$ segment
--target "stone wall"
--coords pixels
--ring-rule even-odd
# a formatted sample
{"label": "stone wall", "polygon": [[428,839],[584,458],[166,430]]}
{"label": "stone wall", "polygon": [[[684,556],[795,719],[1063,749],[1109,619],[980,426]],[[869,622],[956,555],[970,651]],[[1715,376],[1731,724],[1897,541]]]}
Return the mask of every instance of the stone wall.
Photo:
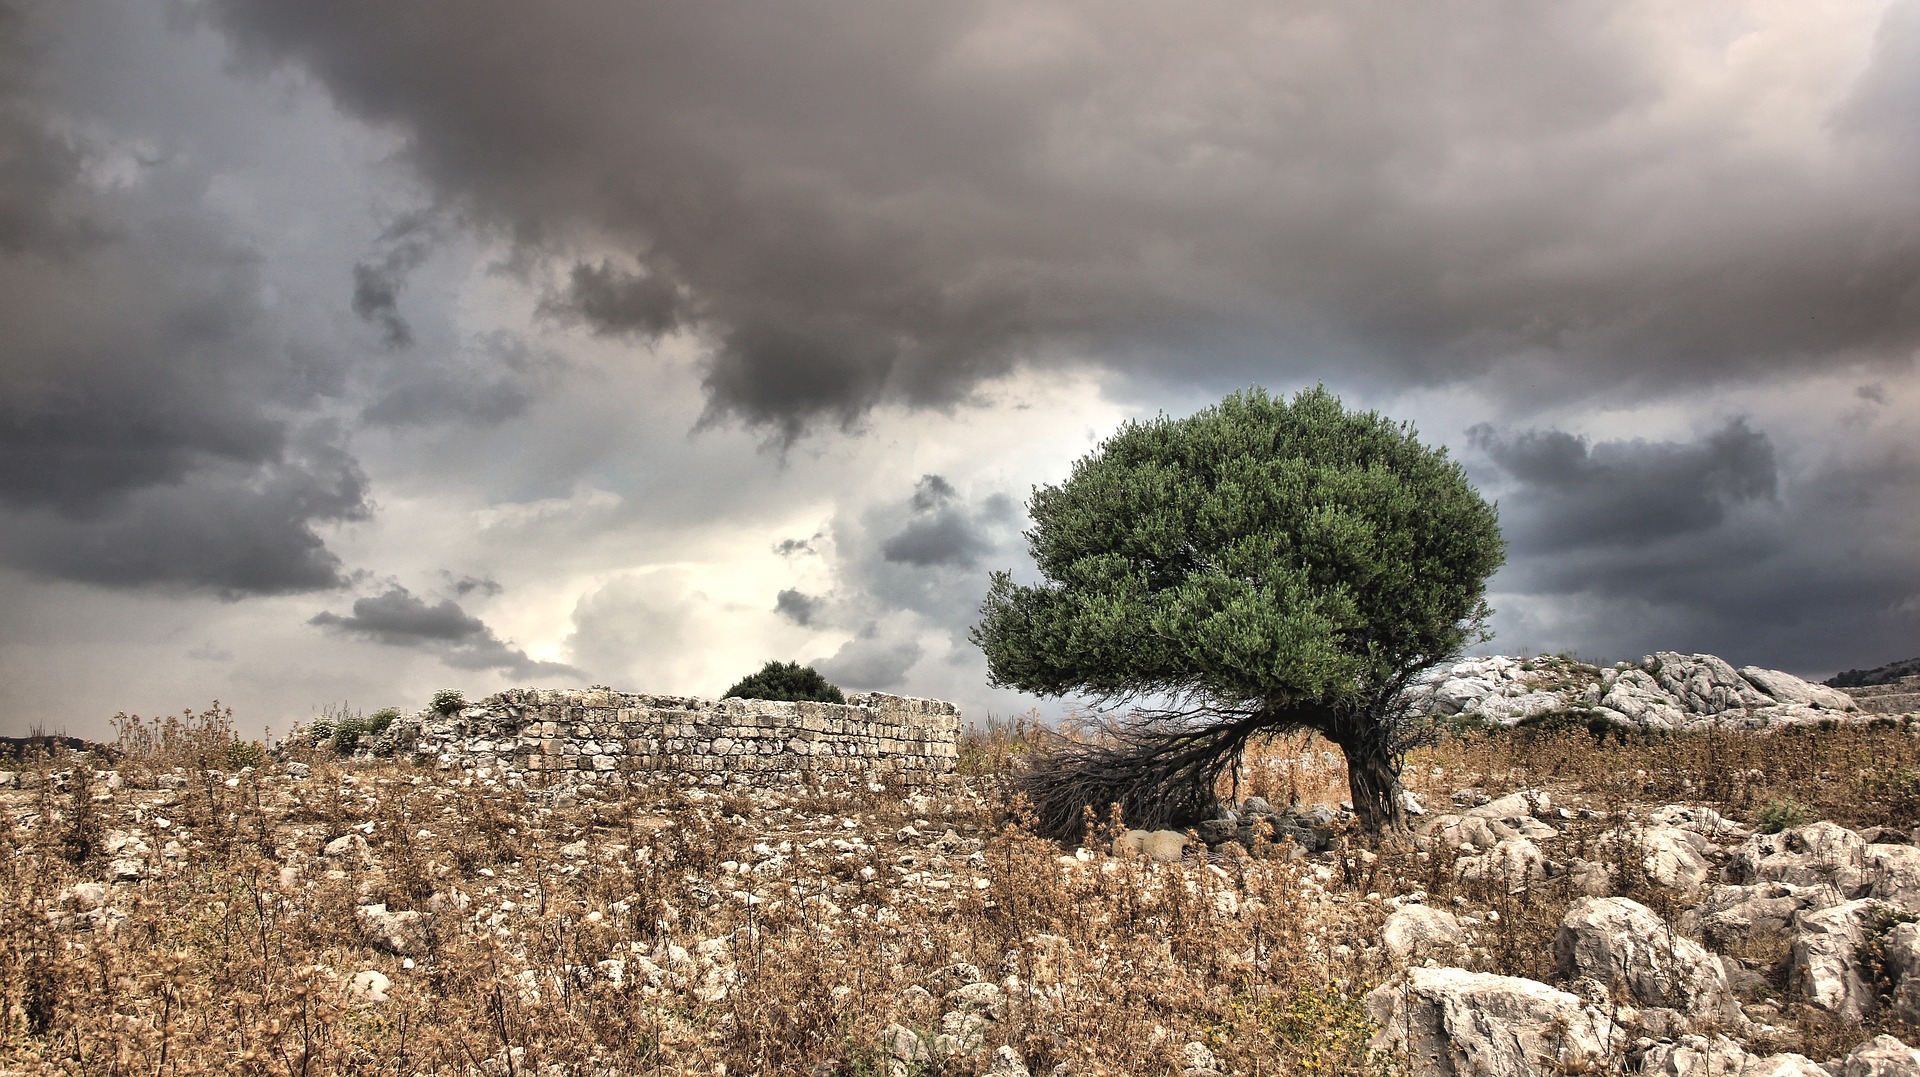
{"label": "stone wall", "polygon": [[639,695],[596,690],[510,689],[447,716],[430,713],[396,724],[396,750],[443,769],[491,770],[506,778],[538,776],[618,781],[639,774],[683,775],[711,783],[866,779],[922,786],[954,772],[961,718],[952,703],[874,693],[850,695],[848,704]]}

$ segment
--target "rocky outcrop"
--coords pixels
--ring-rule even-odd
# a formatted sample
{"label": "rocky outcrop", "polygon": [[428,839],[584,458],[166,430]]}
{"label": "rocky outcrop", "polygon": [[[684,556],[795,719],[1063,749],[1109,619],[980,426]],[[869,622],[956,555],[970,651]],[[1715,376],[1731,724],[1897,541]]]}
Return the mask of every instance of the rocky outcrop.
{"label": "rocky outcrop", "polygon": [[1737,669],[1714,655],[1663,652],[1605,670],[1563,657],[1528,659],[1499,656],[1464,659],[1432,675],[1417,692],[1428,712],[1442,716],[1465,716],[1504,727],[1563,714],[1633,728],[1683,731],[1713,729],[1757,730],[1834,721],[1862,721],[1871,719],[1849,693],[1775,670],[1749,666]]}

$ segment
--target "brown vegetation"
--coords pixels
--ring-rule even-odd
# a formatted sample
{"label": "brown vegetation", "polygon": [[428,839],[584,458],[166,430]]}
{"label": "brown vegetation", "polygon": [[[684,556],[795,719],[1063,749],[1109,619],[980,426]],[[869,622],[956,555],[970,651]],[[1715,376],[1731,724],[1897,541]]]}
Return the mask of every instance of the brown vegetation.
{"label": "brown vegetation", "polygon": [[[492,777],[303,755],[304,779],[279,762],[235,768],[251,756],[218,709],[167,723],[126,721],[115,771],[70,754],[42,755],[0,802],[0,1063],[24,1072],[337,1074],[978,1073],[1008,1044],[1033,1072],[1178,1074],[1200,1043],[1227,1073],[1385,1073],[1394,1060],[1366,1054],[1367,1019],[1358,998],[1389,971],[1372,943],[1398,894],[1476,915],[1484,941],[1473,961],[1484,970],[1551,979],[1552,933],[1571,895],[1559,881],[1522,893],[1454,881],[1449,862],[1344,836],[1326,856],[1291,860],[1285,846],[1164,865],[1106,857],[1101,833],[1079,850],[1034,837],[1002,788],[1031,746],[1031,727],[994,725],[970,737],[953,788],[932,796],[872,788],[743,790],[641,780],[620,788],[506,788]],[[1789,800],[1847,826],[1920,824],[1920,741],[1886,728],[1597,742],[1586,730],[1456,734],[1408,760],[1407,784],[1432,807],[1461,795],[1541,786],[1598,814],[1678,800],[1747,820]],[[1346,776],[1327,743],[1299,737],[1261,741],[1238,776],[1238,795],[1307,803],[1339,800]],[[1834,1027],[1787,1007],[1780,1046],[1826,1056],[1874,1030]],[[1635,888],[1632,859],[1604,847],[1600,820],[1568,829],[1554,857],[1613,858],[1631,894],[1659,908],[1656,888]],[[953,992],[981,980],[1005,988],[995,1001]],[[402,930],[364,912],[381,904]]]}

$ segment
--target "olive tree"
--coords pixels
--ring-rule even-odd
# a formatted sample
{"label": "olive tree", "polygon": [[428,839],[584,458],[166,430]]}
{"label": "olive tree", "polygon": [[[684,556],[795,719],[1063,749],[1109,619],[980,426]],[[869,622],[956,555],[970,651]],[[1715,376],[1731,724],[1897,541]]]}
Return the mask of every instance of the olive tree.
{"label": "olive tree", "polygon": [[790,701],[812,701],[842,704],[846,702],[844,693],[811,666],[802,666],[797,663],[770,660],[758,671],[743,678],[728,689],[722,697]]}
{"label": "olive tree", "polygon": [[972,639],[985,651],[992,683],[1041,695],[1090,697],[1103,711],[1136,708],[1102,740],[1057,747],[1025,781],[1043,829],[1063,837],[1080,832],[1083,811],[1118,804],[1131,826],[1187,825],[1217,812],[1216,787],[1254,736],[1291,729],[1313,729],[1343,749],[1356,815],[1374,833],[1405,828],[1398,773],[1414,723],[1405,691],[1416,676],[1486,635],[1485,581],[1504,560],[1496,513],[1443,450],[1422,445],[1412,427],[1371,412],[1351,412],[1323,388],[1302,391],[1289,402],[1255,387],[1187,418],[1131,422],[1074,466],[1066,482],[1034,489],[1027,538],[1043,583],[1017,586],[1009,572],[995,572]]}

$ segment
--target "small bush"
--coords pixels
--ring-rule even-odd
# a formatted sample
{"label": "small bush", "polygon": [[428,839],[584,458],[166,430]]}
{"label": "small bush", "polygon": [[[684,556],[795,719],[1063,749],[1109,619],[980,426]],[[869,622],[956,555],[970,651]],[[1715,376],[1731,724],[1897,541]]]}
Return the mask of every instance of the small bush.
{"label": "small bush", "polygon": [[1798,800],[1788,797],[1767,800],[1755,813],[1756,828],[1762,833],[1773,833],[1807,824],[1818,818],[1818,813],[1810,806]]}
{"label": "small bush", "polygon": [[260,743],[252,741],[244,741],[236,737],[228,742],[224,754],[225,770],[239,770],[249,767],[257,767],[263,762],[265,755],[264,747]]}
{"label": "small bush", "polygon": [[388,707],[377,711],[368,717],[368,731],[376,734],[383,733],[402,715],[398,708]]}
{"label": "small bush", "polygon": [[812,701],[842,704],[846,702],[843,692],[810,666],[769,661],[761,670],[744,678],[728,689],[722,698],[742,698],[793,701]]}
{"label": "small bush", "polygon": [[433,694],[431,706],[434,711],[443,715],[449,715],[465,706],[466,702],[464,695],[459,689],[443,689]]}

